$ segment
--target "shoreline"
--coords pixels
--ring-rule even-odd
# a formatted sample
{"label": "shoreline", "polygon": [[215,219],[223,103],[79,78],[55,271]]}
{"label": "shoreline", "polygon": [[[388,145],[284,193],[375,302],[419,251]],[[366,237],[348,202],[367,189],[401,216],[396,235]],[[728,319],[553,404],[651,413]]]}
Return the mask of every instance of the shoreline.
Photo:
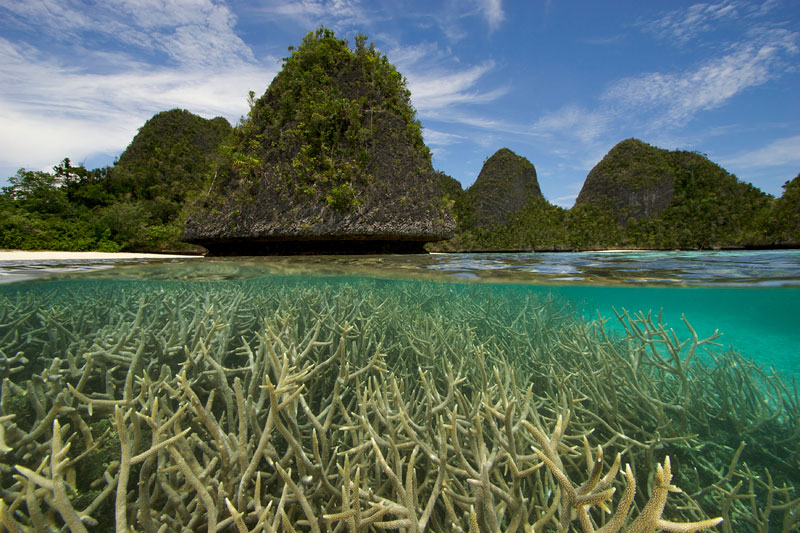
{"label": "shoreline", "polygon": [[169,259],[203,257],[199,255],[188,255],[145,253],[119,252],[87,252],[65,251],[37,251],[15,250],[0,250],[0,261],[27,261],[70,260],[142,259]]}
{"label": "shoreline", "polygon": [[[22,250],[0,249],[0,262],[7,261],[34,261],[107,260],[170,259],[203,258],[206,256],[196,254],[181,254],[130,252],[61,251],[35,250],[34,251]],[[672,249],[668,250],[635,248],[571,250],[483,250],[459,251],[432,251],[427,254],[434,255],[482,254],[553,253],[648,253],[671,252],[704,252],[737,251],[798,250],[800,246],[796,247],[785,247],[753,248],[688,249]],[[301,254],[297,257],[309,257]]]}

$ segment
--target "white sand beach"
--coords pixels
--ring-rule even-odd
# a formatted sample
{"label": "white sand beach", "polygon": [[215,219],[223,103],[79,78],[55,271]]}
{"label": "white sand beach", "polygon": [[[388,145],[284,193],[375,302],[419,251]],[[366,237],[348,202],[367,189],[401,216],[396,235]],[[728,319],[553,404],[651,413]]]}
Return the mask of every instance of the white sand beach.
{"label": "white sand beach", "polygon": [[45,251],[0,250],[0,261],[27,261],[76,260],[130,259],[161,259],[203,257],[201,256],[142,253],[134,253],[118,252],[114,253],[98,252]]}

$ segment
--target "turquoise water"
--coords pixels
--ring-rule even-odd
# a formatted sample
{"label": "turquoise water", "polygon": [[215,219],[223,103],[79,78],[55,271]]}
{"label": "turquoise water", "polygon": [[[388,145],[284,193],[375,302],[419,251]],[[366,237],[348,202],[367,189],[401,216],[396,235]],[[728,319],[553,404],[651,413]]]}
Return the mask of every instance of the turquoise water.
{"label": "turquoise water", "polygon": [[[550,290],[576,303],[587,318],[596,318],[598,313],[605,318],[614,318],[614,308],[618,311],[661,313],[662,319],[682,337],[689,333],[680,317],[684,316],[702,339],[718,331],[721,335],[716,341],[726,348],[731,347],[757,362],[785,373],[800,374],[800,328],[797,321],[800,316],[800,288],[719,288],[697,287],[675,289],[663,287],[621,287],[571,286],[554,288]],[[617,321],[611,320],[608,325],[614,326]]]}
{"label": "turquoise water", "polygon": [[800,312],[800,250],[778,251],[697,252],[608,252],[517,254],[443,254],[400,256],[331,256],[218,259],[194,259],[162,261],[0,261],[0,290],[17,292],[66,279],[73,281],[102,281],[125,280],[218,282],[291,276],[300,279],[374,278],[424,281],[430,283],[464,283],[494,286],[554,294],[570,303],[577,312],[588,319],[609,318],[608,328],[615,329],[614,310],[657,314],[682,337],[689,333],[680,317],[685,316],[701,338],[718,331],[722,335],[716,340],[725,348],[733,348],[762,365],[773,366],[782,373],[800,374],[800,328],[796,326]]}

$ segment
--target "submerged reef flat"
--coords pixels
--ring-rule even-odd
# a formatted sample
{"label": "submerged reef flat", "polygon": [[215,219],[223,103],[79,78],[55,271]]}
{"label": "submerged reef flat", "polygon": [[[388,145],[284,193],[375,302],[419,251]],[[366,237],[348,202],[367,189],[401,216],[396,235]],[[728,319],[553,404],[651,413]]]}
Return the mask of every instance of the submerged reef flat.
{"label": "submerged reef flat", "polygon": [[518,287],[285,277],[236,281],[182,282],[88,280],[0,286],[0,530],[16,531],[423,531],[699,531],[797,531],[800,526],[800,406],[796,389],[736,352],[719,350],[712,337],[700,338],[687,322],[665,326],[657,316],[617,314],[624,334],[611,336],[603,320],[583,321],[564,302]]}

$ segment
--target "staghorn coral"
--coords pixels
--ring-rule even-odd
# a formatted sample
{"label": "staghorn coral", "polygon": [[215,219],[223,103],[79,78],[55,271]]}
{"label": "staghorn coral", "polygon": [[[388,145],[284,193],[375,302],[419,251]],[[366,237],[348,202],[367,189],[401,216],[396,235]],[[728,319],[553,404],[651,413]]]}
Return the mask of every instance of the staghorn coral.
{"label": "staghorn coral", "polygon": [[[736,405],[743,436],[769,430],[782,444],[782,457],[796,456],[797,395],[774,376],[758,372],[733,353],[737,366],[699,354],[713,339],[699,339],[692,329],[683,342],[656,319],[619,314],[628,334],[620,338],[608,335],[601,321],[583,324],[558,303],[533,292],[497,292],[469,286],[376,282],[295,281],[290,278],[221,283],[102,283],[37,294],[3,292],[4,317],[27,317],[0,324],[9,353],[21,353],[31,361],[23,372],[4,377],[0,409],[5,446],[0,451],[0,521],[8,531],[86,528],[147,531],[363,531],[381,529],[452,531],[594,530],[602,531],[699,530],[718,522],[707,517],[723,515],[727,530],[797,529],[798,505],[790,477],[777,481],[751,473],[756,459],[711,438],[717,419]],[[672,495],[672,461],[681,460],[688,492]],[[766,392],[767,404],[755,405],[748,398]],[[94,479],[82,476],[94,461]]]}

